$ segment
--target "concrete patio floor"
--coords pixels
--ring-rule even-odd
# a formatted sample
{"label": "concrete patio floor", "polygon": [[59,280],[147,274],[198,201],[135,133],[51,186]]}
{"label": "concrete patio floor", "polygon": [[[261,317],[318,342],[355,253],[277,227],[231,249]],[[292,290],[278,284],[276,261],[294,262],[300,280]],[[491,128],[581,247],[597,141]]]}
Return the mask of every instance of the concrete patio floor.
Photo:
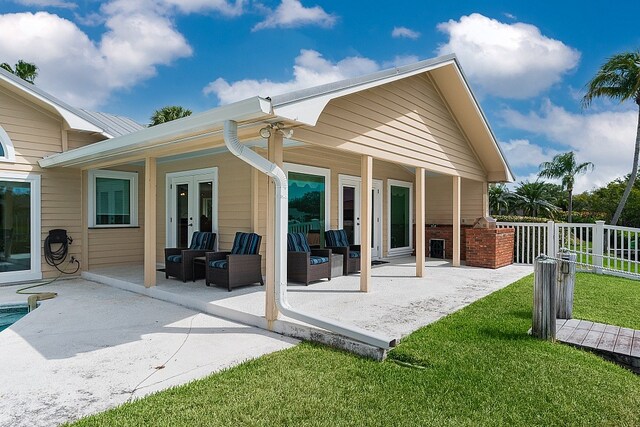
{"label": "concrete patio floor", "polygon": [[[452,267],[448,261],[432,259],[427,259],[426,278],[415,278],[415,257],[392,259],[389,263],[373,267],[370,293],[359,292],[359,275],[353,275],[315,282],[307,286],[290,283],[288,289],[288,298],[293,307],[351,324],[398,339],[497,290],[533,272],[532,265],[512,265],[495,270],[469,267]],[[225,289],[205,286],[203,280],[185,283],[173,278],[165,279],[164,273],[158,271],[156,287],[148,289],[143,288],[143,266],[134,266],[96,269],[84,274],[85,278],[176,303],[205,312],[263,328],[268,328],[264,317],[265,293],[263,287],[257,285],[234,289],[231,293]],[[278,322],[272,325],[272,330],[299,338],[317,337],[318,328],[281,316]],[[356,349],[360,353],[370,355],[366,350]],[[335,336],[325,341],[335,343]],[[345,348],[353,350],[348,342]]]}
{"label": "concrete patio floor", "polygon": [[[113,407],[140,396],[197,379],[250,359],[295,345],[297,340],[179,306],[81,279],[59,281],[38,289],[59,293],[55,299],[43,301],[39,307],[0,333],[0,426],[53,426]],[[0,303],[26,302],[27,296],[14,294],[20,286],[0,287]]]}

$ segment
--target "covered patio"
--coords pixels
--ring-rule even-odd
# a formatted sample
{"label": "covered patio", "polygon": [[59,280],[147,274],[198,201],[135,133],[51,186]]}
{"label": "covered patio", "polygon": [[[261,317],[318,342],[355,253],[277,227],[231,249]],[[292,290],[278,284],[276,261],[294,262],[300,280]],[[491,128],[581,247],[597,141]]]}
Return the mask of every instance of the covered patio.
{"label": "covered patio", "polygon": [[[307,312],[358,326],[369,331],[386,335],[397,340],[527,275],[532,273],[532,267],[527,265],[513,265],[496,270],[462,266],[454,268],[449,261],[428,258],[425,264],[426,275],[420,279],[415,276],[415,257],[403,257],[392,259],[389,263],[373,266],[371,270],[371,290],[367,293],[361,292],[359,275],[337,277],[329,281],[323,280],[307,286],[292,283],[288,287],[289,300],[292,306]],[[156,272],[157,285],[152,288],[144,288],[144,270],[142,265],[133,265],[124,267],[105,267],[83,273],[84,278],[134,292],[247,324],[267,329],[296,338],[309,339],[334,345],[372,357],[381,357],[377,349],[336,335],[332,333],[281,315],[278,320],[269,325],[264,312],[265,288],[260,286],[249,286],[229,292],[225,289],[205,286],[203,280],[184,283],[178,280],[164,278],[164,273]]]}

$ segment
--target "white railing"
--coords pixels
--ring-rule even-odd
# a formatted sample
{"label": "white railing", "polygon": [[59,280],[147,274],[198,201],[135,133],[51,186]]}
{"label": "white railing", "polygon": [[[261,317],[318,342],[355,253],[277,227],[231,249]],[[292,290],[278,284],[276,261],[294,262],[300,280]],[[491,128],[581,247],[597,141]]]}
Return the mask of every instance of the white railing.
{"label": "white railing", "polygon": [[502,228],[514,228],[514,262],[522,264],[533,264],[534,259],[541,254],[555,257],[562,248],[576,253],[579,270],[619,275],[636,278],[640,277],[639,255],[640,249],[640,229],[605,225],[603,221],[597,221],[593,224],[571,223],[556,223],[551,221],[544,223],[498,222],[497,227]]}

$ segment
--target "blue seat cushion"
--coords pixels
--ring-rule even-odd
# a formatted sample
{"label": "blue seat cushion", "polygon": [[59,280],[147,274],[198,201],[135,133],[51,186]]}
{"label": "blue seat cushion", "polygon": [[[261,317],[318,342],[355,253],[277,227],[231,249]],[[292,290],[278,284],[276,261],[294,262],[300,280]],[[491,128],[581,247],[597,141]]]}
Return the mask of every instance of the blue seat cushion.
{"label": "blue seat cushion", "polygon": [[315,265],[327,263],[329,262],[329,258],[328,257],[314,256],[310,256],[310,263],[311,265]]}
{"label": "blue seat cushion", "polygon": [[167,261],[175,263],[181,263],[182,261],[182,255],[170,255],[167,257]]}
{"label": "blue seat cushion", "polygon": [[304,233],[288,233],[287,238],[287,244],[289,252],[311,252],[307,239]]}
{"label": "blue seat cushion", "polygon": [[350,251],[349,253],[349,257],[352,258],[360,258],[360,252],[358,251]]}
{"label": "blue seat cushion", "polygon": [[214,233],[208,232],[194,232],[191,241],[189,249],[196,250],[213,250],[214,243],[215,239],[214,237]]}
{"label": "blue seat cushion", "polygon": [[329,230],[325,232],[326,245],[330,247],[348,247],[349,243],[346,232],[343,228],[339,230]]}
{"label": "blue seat cushion", "polygon": [[209,262],[209,267],[214,268],[222,269],[226,269],[228,264],[227,260],[215,260]]}
{"label": "blue seat cushion", "polygon": [[259,246],[260,236],[255,233],[249,233],[237,232],[234,240],[231,252],[233,254],[250,255],[257,254],[259,250]]}

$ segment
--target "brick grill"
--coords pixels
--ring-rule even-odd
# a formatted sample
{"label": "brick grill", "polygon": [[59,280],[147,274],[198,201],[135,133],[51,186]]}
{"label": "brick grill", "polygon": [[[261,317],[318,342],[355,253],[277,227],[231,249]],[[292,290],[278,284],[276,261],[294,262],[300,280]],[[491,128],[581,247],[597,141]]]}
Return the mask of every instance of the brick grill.
{"label": "brick grill", "polygon": [[496,269],[513,263],[514,239],[514,228],[508,228],[490,229],[484,228],[470,228],[466,230],[465,246],[466,248],[466,265],[471,266]]}

